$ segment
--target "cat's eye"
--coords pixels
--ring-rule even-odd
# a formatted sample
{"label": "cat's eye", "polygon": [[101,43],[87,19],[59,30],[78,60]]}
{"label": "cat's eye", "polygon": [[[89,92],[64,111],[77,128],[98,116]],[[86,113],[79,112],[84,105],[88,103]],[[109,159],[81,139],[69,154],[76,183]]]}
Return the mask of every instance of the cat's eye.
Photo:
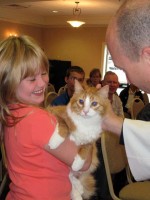
{"label": "cat's eye", "polygon": [[97,106],[98,103],[96,102],[92,102],[92,106],[95,106],[93,107]]}
{"label": "cat's eye", "polygon": [[79,103],[83,105],[84,104],[84,100],[83,99],[79,99]]}

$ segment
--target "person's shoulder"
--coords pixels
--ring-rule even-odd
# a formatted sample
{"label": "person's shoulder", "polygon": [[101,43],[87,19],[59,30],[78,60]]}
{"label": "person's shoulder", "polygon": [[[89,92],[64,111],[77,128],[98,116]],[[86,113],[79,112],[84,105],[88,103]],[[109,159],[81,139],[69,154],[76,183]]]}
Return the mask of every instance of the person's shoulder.
{"label": "person's shoulder", "polygon": [[46,113],[46,110],[44,108],[36,106],[28,106],[28,108],[26,109],[30,110],[31,113],[38,113],[36,112],[41,113]]}
{"label": "person's shoulder", "polygon": [[117,93],[115,93],[113,94],[113,98],[119,99],[117,98],[121,99],[120,98]]}
{"label": "person's shoulder", "polygon": [[67,92],[65,90],[65,92],[61,94],[57,97],[55,98],[58,99],[65,98],[67,96]]}
{"label": "person's shoulder", "polygon": [[128,86],[123,89],[121,90],[123,91],[121,91],[119,96],[122,96],[123,94],[128,92],[129,88]]}
{"label": "person's shoulder", "polygon": [[18,106],[14,106],[11,108],[14,108],[13,112],[14,111],[21,115],[28,115],[39,112],[45,112],[45,110],[44,109],[39,107],[39,106],[30,105],[26,104],[20,104]]}
{"label": "person's shoulder", "polygon": [[66,101],[67,99],[68,101],[68,96],[67,92],[64,92],[64,93],[55,98],[52,102],[51,105],[64,105]]}
{"label": "person's shoulder", "polygon": [[113,100],[120,103],[121,101],[120,97],[116,94],[113,94]]}
{"label": "person's shoulder", "polygon": [[89,77],[86,81],[87,85],[91,86],[91,84],[92,86],[91,81]]}
{"label": "person's shoulder", "polygon": [[51,118],[49,117],[53,117],[52,116],[48,111],[43,108],[38,107],[34,106],[30,106],[26,108],[27,112],[27,114],[25,115],[28,120],[32,119],[30,118],[37,120],[41,120],[41,121]]}
{"label": "person's shoulder", "polygon": [[137,93],[141,95],[143,95],[142,91],[140,90],[138,90]]}
{"label": "person's shoulder", "polygon": [[136,119],[139,120],[150,121],[150,103],[148,103],[138,114]]}

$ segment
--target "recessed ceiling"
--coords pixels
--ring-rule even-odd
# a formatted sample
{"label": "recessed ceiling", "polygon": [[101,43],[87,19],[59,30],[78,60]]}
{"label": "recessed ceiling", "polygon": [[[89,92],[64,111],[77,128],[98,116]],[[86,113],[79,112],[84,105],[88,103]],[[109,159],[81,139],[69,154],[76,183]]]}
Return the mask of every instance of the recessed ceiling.
{"label": "recessed ceiling", "polygon": [[[14,22],[33,25],[38,26],[43,26],[47,27],[51,26],[56,27],[64,27],[71,26],[65,21],[72,20],[77,16],[73,16],[73,9],[76,5],[74,0],[51,0],[47,1],[41,0],[0,0],[0,20],[4,20]],[[120,6],[125,0],[80,0],[78,7],[81,8],[82,13],[78,16],[78,20],[86,21],[85,27],[99,26],[103,26],[107,25],[111,18],[115,13]],[[57,12],[51,12],[53,11],[59,11]]]}

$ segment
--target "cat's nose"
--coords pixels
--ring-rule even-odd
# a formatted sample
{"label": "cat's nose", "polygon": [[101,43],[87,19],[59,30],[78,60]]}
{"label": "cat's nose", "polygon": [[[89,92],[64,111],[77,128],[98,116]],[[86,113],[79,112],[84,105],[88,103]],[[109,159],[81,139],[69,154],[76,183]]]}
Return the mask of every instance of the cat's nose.
{"label": "cat's nose", "polygon": [[83,110],[83,111],[86,116],[89,111],[87,110]]}

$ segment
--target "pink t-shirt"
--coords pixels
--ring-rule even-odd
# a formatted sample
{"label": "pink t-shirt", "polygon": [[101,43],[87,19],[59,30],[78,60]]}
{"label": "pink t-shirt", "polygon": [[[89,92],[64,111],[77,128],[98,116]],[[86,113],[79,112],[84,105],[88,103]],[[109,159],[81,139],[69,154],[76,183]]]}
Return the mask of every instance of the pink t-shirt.
{"label": "pink t-shirt", "polygon": [[12,182],[10,185],[10,191],[6,199],[9,200],[70,200],[71,185],[69,179],[69,167],[49,153],[44,150],[44,145],[47,144],[55,128],[56,120],[54,116],[39,108],[29,106],[29,107],[18,109],[12,113],[18,116],[25,116],[22,120],[12,127],[6,127],[4,139],[8,161],[8,169],[10,178]]}

